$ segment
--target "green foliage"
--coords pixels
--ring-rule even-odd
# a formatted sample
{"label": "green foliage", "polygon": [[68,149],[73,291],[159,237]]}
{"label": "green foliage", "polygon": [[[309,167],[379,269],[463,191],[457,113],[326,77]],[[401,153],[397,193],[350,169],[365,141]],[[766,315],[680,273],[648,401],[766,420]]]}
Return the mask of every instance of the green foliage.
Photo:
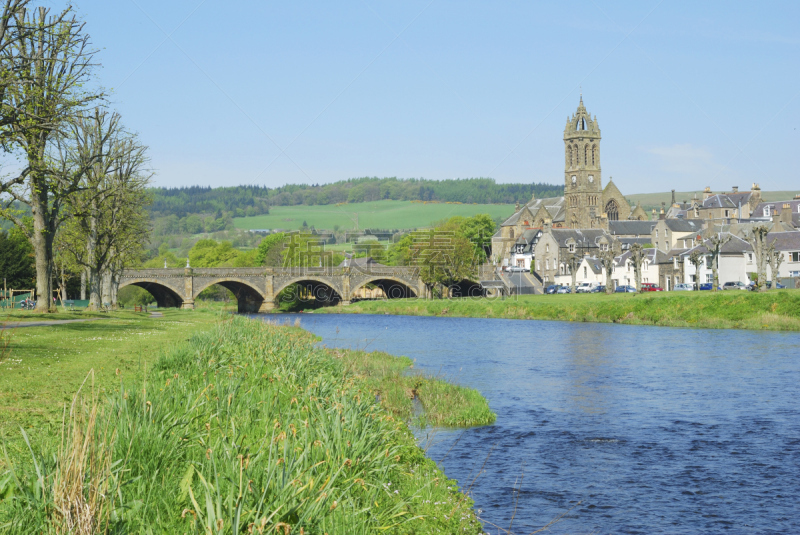
{"label": "green foliage", "polygon": [[33,256],[33,249],[27,237],[17,228],[13,228],[8,231],[0,231],[0,277],[6,279],[6,286],[11,289],[17,289],[32,288],[35,284],[35,260]]}
{"label": "green foliage", "polygon": [[284,244],[288,236],[283,233],[274,233],[263,238],[256,249],[255,260],[254,265],[261,266],[267,266],[278,267],[282,265],[282,253],[284,249]]}
{"label": "green foliage", "polygon": [[131,307],[139,305],[148,305],[155,302],[154,297],[148,292],[142,288],[131,285],[120,289],[117,296],[118,302],[127,307]]}
{"label": "green foliage", "polygon": [[231,266],[236,258],[241,254],[238,250],[234,249],[231,243],[226,241],[220,242],[210,239],[202,239],[197,242],[189,252],[189,259],[191,267],[210,267]]}

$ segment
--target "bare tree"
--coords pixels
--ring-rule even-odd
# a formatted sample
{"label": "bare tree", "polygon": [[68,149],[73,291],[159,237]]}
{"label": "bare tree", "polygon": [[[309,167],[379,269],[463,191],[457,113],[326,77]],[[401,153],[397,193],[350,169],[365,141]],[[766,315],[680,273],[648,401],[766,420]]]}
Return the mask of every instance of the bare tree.
{"label": "bare tree", "polygon": [[779,269],[784,260],[783,252],[775,250],[775,242],[771,243],[771,248],[769,256],[769,264],[771,269],[773,282],[773,287],[776,288],[781,279]]}
{"label": "bare tree", "polygon": [[[28,15],[23,9],[14,13],[14,24],[20,36],[2,52],[1,62],[9,67],[11,81],[5,85],[1,102],[3,117],[11,115],[15,118],[4,125],[0,137],[6,151],[18,150],[24,154],[26,166],[18,175],[0,183],[0,192],[10,195],[3,207],[5,215],[28,234],[34,248],[36,271],[37,311],[44,312],[51,309],[53,254],[53,241],[62,217],[61,211],[65,200],[79,188],[79,182],[87,168],[75,168],[67,175],[56,172],[51,168],[54,139],[64,134],[70,121],[91,102],[101,98],[101,93],[86,89],[92,77],[94,51],[89,49],[89,37],[83,32],[84,24],[76,21],[70,7],[54,17],[46,9],[42,7]],[[30,232],[19,216],[8,211],[14,201],[28,205],[32,213],[33,227]]]}
{"label": "bare tree", "polygon": [[638,243],[634,243],[630,249],[630,258],[634,271],[634,276],[636,291],[641,292],[641,275],[644,259],[646,255],[644,247]]}
{"label": "bare tree", "polygon": [[570,270],[572,286],[571,292],[575,294],[577,287],[576,282],[578,269],[583,260],[582,256],[576,253],[572,253],[567,256],[566,261],[567,268]]}
{"label": "bare tree", "polygon": [[767,290],[766,283],[766,269],[769,259],[771,253],[777,240],[773,240],[771,246],[767,241],[767,236],[770,230],[769,226],[762,224],[753,226],[749,231],[747,235],[747,239],[753,249],[757,266],[757,285],[758,291],[763,292]]}
{"label": "bare tree", "polygon": [[710,247],[706,246],[710,254],[713,283],[713,291],[717,291],[720,283],[718,274],[719,270],[719,260],[722,246],[723,246],[732,239],[732,235],[728,234],[724,236],[720,233],[716,233],[709,238],[707,242],[710,242]]}
{"label": "bare tree", "polygon": [[606,293],[610,294],[614,292],[612,276],[615,262],[615,258],[620,252],[620,243],[614,238],[605,250],[601,252],[600,257],[601,262],[606,274]]}
{"label": "bare tree", "polygon": [[699,285],[700,283],[700,273],[699,268],[703,263],[703,259],[706,255],[696,247],[690,254],[688,258],[690,263],[695,267],[695,278],[696,290],[700,289]]}

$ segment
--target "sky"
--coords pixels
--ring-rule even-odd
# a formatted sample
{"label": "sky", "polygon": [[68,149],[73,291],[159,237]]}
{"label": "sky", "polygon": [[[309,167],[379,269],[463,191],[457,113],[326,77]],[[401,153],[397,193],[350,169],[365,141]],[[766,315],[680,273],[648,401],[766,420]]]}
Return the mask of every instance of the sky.
{"label": "sky", "polygon": [[[500,182],[541,182],[564,184],[563,130],[582,93],[587,110],[597,117],[602,134],[602,176],[628,194],[676,190],[748,188],[756,181],[766,190],[800,189],[796,166],[787,164],[800,145],[797,123],[800,116],[800,2],[654,1],[489,2],[432,0],[308,2],[180,0],[76,0],[75,6],[98,50],[98,81],[111,91],[110,105],[150,148],[155,185],[167,187],[253,184],[276,187],[289,183],[317,184],[364,176],[422,177],[432,179],[491,177]],[[59,8],[59,2],[45,0],[37,3]]]}

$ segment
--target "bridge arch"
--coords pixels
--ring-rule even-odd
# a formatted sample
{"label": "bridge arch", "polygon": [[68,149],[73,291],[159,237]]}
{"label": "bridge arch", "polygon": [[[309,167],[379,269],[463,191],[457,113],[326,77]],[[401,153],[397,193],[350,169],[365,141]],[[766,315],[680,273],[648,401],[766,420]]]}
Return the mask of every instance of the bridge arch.
{"label": "bridge arch", "polygon": [[390,299],[397,298],[419,297],[419,288],[412,283],[397,277],[382,275],[377,275],[359,283],[356,287],[351,288],[351,299],[359,298],[358,294],[362,288],[369,284],[372,284],[380,288],[386,297]]}
{"label": "bridge arch", "polygon": [[265,298],[263,292],[247,281],[243,279],[235,277],[226,277],[221,279],[209,281],[193,289],[193,300],[196,300],[200,293],[206,289],[216,284],[221,286],[231,291],[235,296],[239,313],[256,313],[260,311],[263,305]]}
{"label": "bridge arch", "polygon": [[148,279],[128,279],[120,282],[120,288],[128,286],[137,286],[149,292],[154,298],[159,308],[181,308],[184,303],[184,298],[179,290],[170,285]]}
{"label": "bridge arch", "polygon": [[[310,275],[296,277],[281,281],[273,287],[273,299],[276,301],[282,297],[291,300],[306,300],[333,304],[337,302],[342,302],[348,299],[341,287],[326,277]],[[293,285],[298,285],[299,294],[284,295],[279,297],[280,293]]]}

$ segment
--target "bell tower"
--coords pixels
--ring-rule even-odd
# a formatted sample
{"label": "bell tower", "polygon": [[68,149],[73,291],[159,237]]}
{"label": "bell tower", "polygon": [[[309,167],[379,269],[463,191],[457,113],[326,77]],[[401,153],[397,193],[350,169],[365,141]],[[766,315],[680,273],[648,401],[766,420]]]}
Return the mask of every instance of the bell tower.
{"label": "bell tower", "polygon": [[602,214],[602,195],[600,153],[601,133],[595,116],[594,120],[584,106],[581,95],[579,105],[575,114],[567,120],[564,132],[565,154],[565,183],[566,227],[571,228],[598,228]]}

